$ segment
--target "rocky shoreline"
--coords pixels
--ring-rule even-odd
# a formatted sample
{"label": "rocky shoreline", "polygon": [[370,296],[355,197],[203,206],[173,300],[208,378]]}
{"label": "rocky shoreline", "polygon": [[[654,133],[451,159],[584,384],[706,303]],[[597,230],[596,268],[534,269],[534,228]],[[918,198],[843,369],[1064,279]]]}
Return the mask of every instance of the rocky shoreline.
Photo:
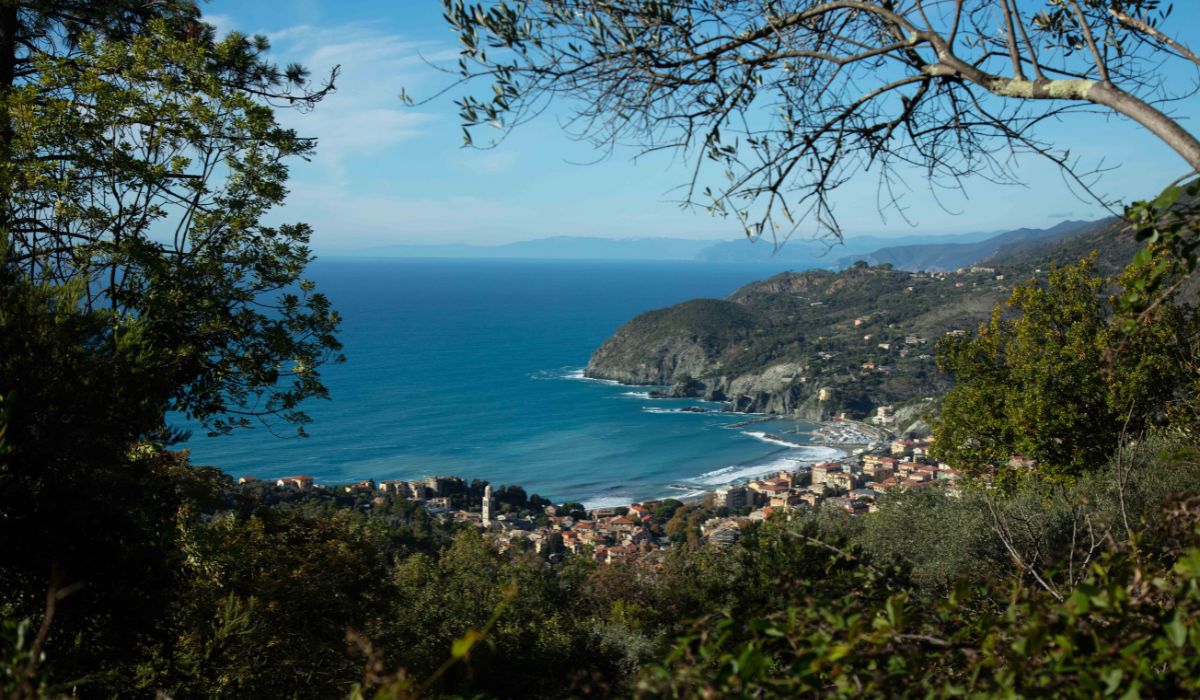
{"label": "rocky shoreline", "polygon": [[[760,373],[745,374],[735,377],[692,374],[678,368],[681,363],[678,358],[664,357],[664,366],[650,368],[646,371],[630,372],[618,370],[606,365],[603,356],[598,349],[583,374],[589,378],[615,381],[625,386],[664,387],[650,391],[651,398],[689,398],[722,403],[725,411],[750,414],[761,413],[815,421],[825,420],[835,415],[836,404],[820,398],[820,388],[798,381],[800,367],[790,363],[775,365]],[[700,366],[692,366],[693,370],[701,370]]]}
{"label": "rocky shoreline", "polygon": [[632,386],[657,387],[656,396],[721,402],[731,412],[775,414],[810,421],[825,421],[841,415],[863,420],[881,406],[902,406],[946,392],[952,381],[935,367],[935,346],[941,337],[965,333],[986,318],[1005,290],[986,272],[931,274],[858,266],[838,272],[815,270],[783,274],[744,286],[724,299],[696,299],[638,315],[617,329],[591,356],[583,376]]}

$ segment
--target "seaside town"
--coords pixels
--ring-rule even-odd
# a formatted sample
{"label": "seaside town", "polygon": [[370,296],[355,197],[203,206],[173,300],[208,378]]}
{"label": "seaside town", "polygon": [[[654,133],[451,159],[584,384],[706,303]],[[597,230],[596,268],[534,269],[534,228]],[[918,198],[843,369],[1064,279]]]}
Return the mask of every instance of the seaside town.
{"label": "seaside town", "polygon": [[[420,503],[431,516],[478,528],[502,551],[510,549],[532,550],[554,563],[568,552],[606,563],[633,557],[653,558],[682,538],[676,514],[690,505],[690,526],[696,527],[699,541],[720,548],[736,543],[744,526],[767,519],[826,507],[855,515],[877,511],[882,495],[895,490],[943,489],[949,496],[961,495],[961,472],[928,456],[928,449],[935,437],[897,437],[885,428],[893,423],[891,406],[879,407],[871,425],[839,417],[820,425],[812,434],[812,444],[839,445],[845,456],[835,460],[802,465],[793,471],[779,471],[751,480],[730,484],[684,501],[673,499],[650,500],[621,507],[587,508],[577,502],[555,505],[534,495],[531,499],[518,487],[507,487],[496,493],[491,484],[449,476],[432,476],[417,480],[367,480],[335,487],[318,483],[310,476],[288,476],[264,485],[253,477],[242,477],[237,483],[303,491],[338,488],[348,493],[371,496],[370,505],[382,506],[397,498]],[[807,446],[773,434],[755,433],[760,439],[793,447]]]}

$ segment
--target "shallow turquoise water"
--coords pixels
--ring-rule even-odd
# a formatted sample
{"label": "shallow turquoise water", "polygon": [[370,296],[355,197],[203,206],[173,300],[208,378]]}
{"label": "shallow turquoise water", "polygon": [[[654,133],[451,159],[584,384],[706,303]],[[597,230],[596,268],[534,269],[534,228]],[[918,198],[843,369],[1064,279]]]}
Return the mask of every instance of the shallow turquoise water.
{"label": "shallow turquoise water", "polygon": [[677,412],[693,401],[649,400],[642,389],[578,378],[591,352],[620,325],[640,312],[697,297],[723,297],[743,284],[773,273],[761,266],[672,263],[420,260],[334,261],[316,262],[310,273],[345,318],[341,337],[348,361],[324,372],[333,400],[306,406],[314,420],[305,439],[280,439],[262,428],[216,439],[198,436],[181,446],[192,450],[194,463],[218,465],[233,474],[268,478],[306,473],[326,482],[449,474],[520,486],[558,501],[579,500],[595,505],[685,494],[831,454],[827,448],[784,449],[746,434],[750,429],[779,433],[805,426],[783,421],[734,430],[724,427],[747,416]]}

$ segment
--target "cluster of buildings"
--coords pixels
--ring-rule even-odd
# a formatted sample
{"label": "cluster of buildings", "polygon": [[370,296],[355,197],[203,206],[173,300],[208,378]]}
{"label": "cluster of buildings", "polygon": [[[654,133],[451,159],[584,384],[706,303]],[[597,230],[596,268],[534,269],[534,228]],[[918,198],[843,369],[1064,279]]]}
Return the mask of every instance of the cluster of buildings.
{"label": "cluster of buildings", "polygon": [[[929,440],[897,439],[876,453],[853,456],[842,460],[820,463],[795,471],[781,471],[770,477],[716,490],[707,505],[718,515],[701,523],[700,535],[718,548],[736,542],[745,523],[764,520],[775,513],[829,507],[856,514],[876,511],[878,496],[889,491],[939,488],[951,495],[960,495],[962,473],[928,457]],[[670,541],[656,525],[651,504],[635,504],[626,509],[595,509],[580,518],[558,513],[554,507],[546,508],[546,518],[490,516],[490,486],[481,513],[461,511],[454,514],[455,519],[479,523],[502,549],[523,546],[551,556],[564,552],[583,554],[606,564],[635,555],[644,556],[670,547]]]}
{"label": "cluster of buildings", "polygon": [[485,488],[480,510],[458,510],[451,515],[455,520],[474,524],[482,529],[501,551],[512,549],[530,549],[552,560],[566,552],[588,556],[601,563],[609,563],[635,555],[645,556],[669,548],[669,540],[660,534],[662,528],[652,528],[657,523],[649,504],[635,504],[626,508],[603,508],[580,513],[563,513],[557,506],[546,506],[540,518],[530,515],[496,514],[490,485]]}
{"label": "cluster of buildings", "polygon": [[[432,476],[419,480],[410,481],[398,480],[385,480],[377,484],[373,479],[361,480],[353,484],[344,485],[340,487],[345,493],[372,493],[387,494],[394,497],[424,502],[431,513],[437,514],[448,511],[451,507],[451,495],[466,491],[466,482],[459,477]],[[326,485],[316,482],[311,475],[286,476],[273,481],[276,487],[300,491],[319,490],[327,489]],[[236,481],[240,485],[258,483],[260,480],[252,476],[243,476]]]}
{"label": "cluster of buildings", "polygon": [[762,520],[776,512],[792,509],[807,510],[828,506],[854,514],[877,511],[877,499],[882,494],[895,489],[909,490],[939,488],[951,495],[961,495],[961,472],[928,457],[929,440],[902,439],[891,442],[888,454],[865,454],[837,461],[819,463],[797,471],[782,471],[772,477],[740,485],[729,486],[714,492],[714,506],[728,510],[731,515],[706,521],[702,529],[704,536],[719,545],[736,540],[736,527],[743,520]]}
{"label": "cluster of buildings", "polygon": [[[635,504],[627,508],[596,509],[585,513],[560,513],[560,508],[553,506],[523,513],[499,512],[490,484],[485,486],[479,507],[453,508],[451,496],[467,492],[466,482],[458,477],[435,476],[416,481],[386,480],[377,483],[369,479],[339,487],[347,493],[374,494],[376,503],[382,504],[388,497],[420,501],[429,513],[478,527],[503,551],[510,549],[532,550],[553,560],[566,552],[590,556],[597,561],[608,563],[634,555],[644,556],[669,548],[669,540],[661,534],[662,528],[651,528],[657,523],[649,505]],[[291,476],[274,480],[275,487],[302,491],[327,489],[309,476]],[[254,477],[241,477],[238,484],[250,484],[260,481]]]}
{"label": "cluster of buildings", "polygon": [[[736,542],[745,523],[764,520],[777,512],[832,508],[854,514],[874,512],[880,495],[893,490],[943,489],[949,495],[961,495],[961,472],[928,456],[930,439],[897,439],[872,452],[821,463],[717,490],[704,502],[714,515],[700,524],[700,536],[718,548]],[[375,493],[375,499],[400,498],[421,501],[428,512],[479,528],[502,551],[512,549],[535,551],[553,561],[569,551],[607,564],[632,557],[652,557],[671,545],[654,513],[657,503],[634,504],[626,508],[606,508],[567,512],[556,506],[499,513],[490,485],[485,486],[481,502],[463,507],[467,485],[461,478],[436,476],[415,481],[387,480],[377,484],[371,479],[340,487],[349,493]],[[303,490],[325,488],[306,475],[276,479],[276,487]],[[881,407],[879,418],[891,417],[890,407]],[[453,494],[459,494],[457,509],[450,507]],[[240,483],[255,481],[252,477],[244,477]]]}
{"label": "cluster of buildings", "polygon": [[385,494],[389,494],[397,498],[416,500],[425,502],[427,510],[435,514],[451,510],[451,495],[465,491],[468,485],[462,478],[450,476],[432,476],[419,480],[410,481],[398,480],[384,480],[379,483],[378,490]]}

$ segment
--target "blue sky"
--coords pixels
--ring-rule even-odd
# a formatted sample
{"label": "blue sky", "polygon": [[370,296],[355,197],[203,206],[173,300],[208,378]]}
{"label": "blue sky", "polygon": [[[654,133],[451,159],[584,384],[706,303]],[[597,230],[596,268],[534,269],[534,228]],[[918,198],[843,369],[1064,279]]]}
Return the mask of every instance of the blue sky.
{"label": "blue sky", "polygon": [[[285,115],[286,123],[320,140],[312,163],[293,163],[290,201],[276,214],[281,220],[306,221],[315,227],[314,249],[319,253],[346,252],[397,243],[497,243],[560,235],[587,235],[623,238],[656,236],[718,240],[736,239],[741,233],[737,221],[712,218],[700,211],[680,211],[671,191],[686,179],[688,171],[663,156],[634,160],[632,150],[588,166],[597,156],[588,146],[563,136],[551,113],[517,131],[497,149],[481,152],[461,148],[461,132],[451,95],[421,107],[404,107],[398,97],[402,89],[418,99],[445,85],[447,79],[424,62],[453,60],[457,54],[456,36],[443,24],[439,0],[292,0],[268,3],[216,0],[201,6],[219,30],[267,34],[280,62],[297,60],[317,74],[341,64],[338,91],[311,113]],[[967,195],[943,200],[956,215],[939,208],[916,177],[905,200],[916,229],[893,214],[883,217],[875,210],[875,180],[870,175],[846,188],[838,210],[846,234],[903,235],[914,233],[951,233],[1048,226],[1065,218],[1096,218],[1105,214],[1098,206],[1075,198],[1053,166],[1031,157],[1018,163],[1027,188],[997,187],[978,179],[968,182]],[[1184,162],[1152,136],[1129,122],[1077,115],[1041,134],[1090,163],[1120,166],[1105,177],[1099,190],[1116,195],[1147,196],[1185,171]],[[1197,26],[1200,11],[1188,0],[1174,18],[1174,27]],[[1200,99],[1175,106],[1177,115],[1200,115]],[[1195,133],[1200,126],[1189,120],[1184,125]]]}

